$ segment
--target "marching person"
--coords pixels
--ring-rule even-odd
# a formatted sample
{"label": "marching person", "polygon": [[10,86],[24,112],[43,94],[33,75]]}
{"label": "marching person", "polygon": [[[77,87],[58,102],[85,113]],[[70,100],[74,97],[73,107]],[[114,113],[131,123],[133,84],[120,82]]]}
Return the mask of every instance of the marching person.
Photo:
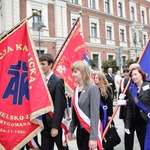
{"label": "marching person", "polygon": [[[95,84],[99,87],[100,95],[100,118],[103,125],[103,131],[104,131],[107,125],[107,123],[110,117],[112,116],[113,112],[113,96],[112,96],[113,94],[112,89],[107,80],[104,74],[105,73],[99,72],[97,73],[95,73],[94,76],[94,80]],[[114,148],[108,149],[104,148],[106,149],[104,150],[111,150]]]}
{"label": "marching person", "polygon": [[72,113],[72,120],[70,124],[68,136],[69,140],[73,139],[72,138],[72,134],[77,126],[77,146],[79,150],[93,150],[97,148],[99,149],[97,150],[102,150],[102,144],[99,136],[100,134],[98,127],[99,125],[99,111],[100,97],[100,93],[98,88],[93,82],[91,79],[90,74],[90,70],[87,63],[83,61],[76,61],[72,66],[72,75],[76,84],[76,87],[72,101],[73,108]]}
{"label": "marching person", "polygon": [[[149,146],[150,138],[150,134],[149,136],[150,130],[148,127],[150,126],[150,115],[148,115],[150,112],[150,84],[146,79],[146,73],[139,67],[135,67],[137,68],[133,68],[130,73],[131,81],[133,83],[130,87],[129,92],[129,99],[127,107],[126,117],[125,130],[127,134],[131,134],[129,133],[132,132],[136,131],[137,136],[140,146],[141,150],[146,150],[150,149],[150,144]],[[131,127],[133,131],[129,131]]]}
{"label": "marching person", "polygon": [[[140,65],[136,63],[134,63],[130,65],[128,70],[125,71],[124,76],[124,82],[123,80],[121,87],[120,86],[120,91],[121,95],[120,93],[119,99],[125,99],[126,101],[126,105],[124,105],[120,106],[120,112],[119,117],[121,120],[122,118],[126,127],[127,120],[126,122],[126,118],[127,108],[128,102],[131,97],[129,96],[130,94],[129,89],[128,91],[129,87],[127,90],[125,94],[125,95],[121,93],[125,93],[124,92],[124,89],[125,91],[127,84],[128,86],[128,82],[130,82],[130,78],[129,73],[133,68],[140,67]],[[129,135],[126,131],[124,137],[124,142],[125,150],[133,150],[134,142],[134,126],[133,117],[130,121],[130,133]],[[123,96],[121,96],[122,94]]]}
{"label": "marching person", "polygon": [[53,150],[54,148],[54,142],[55,142],[58,149],[59,150],[64,150],[62,139],[62,132],[61,123],[63,118],[64,112],[66,106],[65,89],[64,84],[64,80],[56,75],[52,70],[53,65],[54,63],[54,59],[52,55],[50,54],[44,54],[39,57],[39,60],[42,67],[42,69],[46,78],[46,82],[53,102],[54,108],[53,112],[49,114],[48,113],[43,115],[42,117],[43,119],[44,128],[41,133],[41,150]]}

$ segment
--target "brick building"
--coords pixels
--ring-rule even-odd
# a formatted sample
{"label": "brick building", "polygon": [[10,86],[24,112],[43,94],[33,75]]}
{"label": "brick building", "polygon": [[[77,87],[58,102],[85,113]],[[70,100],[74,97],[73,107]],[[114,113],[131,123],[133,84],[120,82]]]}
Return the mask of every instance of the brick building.
{"label": "brick building", "polygon": [[140,56],[143,49],[150,35],[150,0],[0,0],[0,35],[1,35],[13,27],[13,26],[26,17],[30,16],[34,10],[42,10],[39,12],[40,16],[36,16],[29,20],[29,24],[33,38],[35,42],[35,46],[38,53],[49,52],[55,56],[59,50],[62,45],[75,21],[79,15],[79,11],[82,10],[83,14],[81,21],[84,36],[88,51],[89,57],[96,62],[96,70],[100,70],[102,63],[102,61],[110,59],[117,59],[118,55],[116,51],[120,51],[121,65],[124,66],[126,59],[134,59]]}

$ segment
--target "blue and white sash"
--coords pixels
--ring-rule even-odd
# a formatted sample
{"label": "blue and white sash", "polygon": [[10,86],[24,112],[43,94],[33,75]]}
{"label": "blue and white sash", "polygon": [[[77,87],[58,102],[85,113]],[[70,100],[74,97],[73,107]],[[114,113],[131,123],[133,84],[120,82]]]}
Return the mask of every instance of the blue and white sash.
{"label": "blue and white sash", "polygon": [[104,114],[102,122],[103,130],[104,131],[107,125],[108,119],[107,109],[108,109],[107,105],[105,105],[100,99],[100,106],[101,106],[103,110],[103,114]]}
{"label": "blue and white sash", "polygon": [[149,118],[146,131],[145,140],[144,146],[144,150],[150,150],[150,112],[149,111],[145,106],[140,100],[139,98],[138,100],[137,93],[137,87],[134,83],[132,86],[132,97],[136,105],[147,114],[148,118]]}

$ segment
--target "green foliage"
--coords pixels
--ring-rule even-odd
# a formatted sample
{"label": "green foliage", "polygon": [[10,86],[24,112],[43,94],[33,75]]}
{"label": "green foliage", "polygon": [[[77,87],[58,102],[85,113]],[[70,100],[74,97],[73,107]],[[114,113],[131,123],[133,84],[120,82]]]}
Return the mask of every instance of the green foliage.
{"label": "green foliage", "polygon": [[137,62],[132,59],[129,59],[126,61],[125,68],[127,68],[132,64]]}
{"label": "green foliage", "polygon": [[113,73],[115,73],[118,69],[119,71],[119,67],[117,67],[116,60],[115,58],[114,60],[110,60],[104,61],[102,63],[102,67],[105,73],[107,73],[108,68],[113,68]]}
{"label": "green foliage", "polygon": [[94,60],[90,59],[90,64],[92,69],[96,69],[95,68],[96,65]]}

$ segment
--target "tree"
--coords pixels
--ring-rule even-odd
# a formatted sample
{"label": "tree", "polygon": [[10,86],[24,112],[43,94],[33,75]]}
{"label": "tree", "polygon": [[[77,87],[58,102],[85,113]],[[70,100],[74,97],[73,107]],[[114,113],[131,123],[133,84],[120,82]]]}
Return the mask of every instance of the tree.
{"label": "tree", "polygon": [[128,59],[125,64],[125,67],[127,68],[132,64],[137,62],[132,59]]}
{"label": "tree", "polygon": [[102,62],[102,67],[104,71],[104,73],[107,73],[108,68],[113,68],[113,73],[117,72],[118,69],[119,71],[119,67],[117,67],[116,60],[116,59],[112,60],[107,60]]}

